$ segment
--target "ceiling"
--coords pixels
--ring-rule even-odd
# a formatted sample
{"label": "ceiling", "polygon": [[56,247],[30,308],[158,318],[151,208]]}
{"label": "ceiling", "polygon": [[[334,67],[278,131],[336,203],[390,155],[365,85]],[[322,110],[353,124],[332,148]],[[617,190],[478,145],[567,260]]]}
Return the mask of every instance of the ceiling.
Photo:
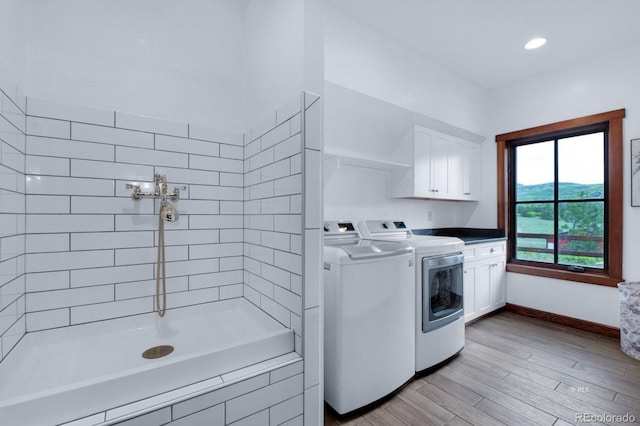
{"label": "ceiling", "polygon": [[[371,0],[328,0],[340,11],[353,18],[365,23],[401,43],[423,53],[430,59],[466,79],[487,90],[503,87],[511,83],[614,49],[636,43],[640,54],[640,0]],[[535,51],[524,51],[523,46],[529,39],[541,35],[548,39],[547,45]]]}

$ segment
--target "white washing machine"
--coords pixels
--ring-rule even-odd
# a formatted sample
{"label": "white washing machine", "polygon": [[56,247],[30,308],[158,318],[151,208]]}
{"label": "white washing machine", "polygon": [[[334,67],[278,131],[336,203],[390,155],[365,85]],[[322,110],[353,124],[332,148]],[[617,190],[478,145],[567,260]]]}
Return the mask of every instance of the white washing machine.
{"label": "white washing machine", "polygon": [[403,221],[383,220],[368,220],[357,223],[362,239],[386,241],[403,241],[411,245],[415,251],[416,262],[415,289],[415,371],[419,372],[432,367],[454,356],[463,349],[465,341],[465,332],[463,302],[463,259],[462,250],[465,243],[458,238],[414,235]]}
{"label": "white washing machine", "polygon": [[338,414],[344,414],[363,407],[388,395],[400,387],[414,376],[415,354],[414,324],[415,262],[414,250],[410,245],[400,242],[361,241],[353,222],[324,222],[324,378],[325,400]]}

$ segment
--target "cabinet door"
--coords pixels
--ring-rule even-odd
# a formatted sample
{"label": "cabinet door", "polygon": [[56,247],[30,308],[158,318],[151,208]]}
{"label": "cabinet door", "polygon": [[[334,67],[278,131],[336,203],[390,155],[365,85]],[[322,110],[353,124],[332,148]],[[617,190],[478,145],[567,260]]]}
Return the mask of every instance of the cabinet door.
{"label": "cabinet door", "polygon": [[431,144],[431,188],[432,196],[437,197],[446,197],[448,192],[448,181],[448,165],[449,145],[450,141],[441,136],[436,134],[432,139]]}
{"label": "cabinet door", "polygon": [[466,158],[466,145],[463,141],[451,138],[450,143],[448,159],[448,197],[455,199],[464,199],[465,162]]}
{"label": "cabinet door", "polygon": [[464,162],[463,193],[464,199],[478,200],[479,196],[478,192],[479,188],[478,181],[480,177],[480,173],[479,172],[481,163],[480,152],[480,147],[474,143],[467,143],[464,152]]}
{"label": "cabinet door", "polygon": [[483,262],[479,263],[476,269],[476,280],[475,303],[475,307],[476,313],[482,315],[490,310],[491,300],[491,288],[490,284],[491,270],[491,263]]}
{"label": "cabinet door", "polygon": [[431,197],[433,194],[431,180],[431,158],[432,136],[427,132],[417,127],[414,132],[414,165],[413,169],[414,181],[413,195],[417,197]]}
{"label": "cabinet door", "polygon": [[502,306],[506,303],[506,262],[504,258],[499,257],[492,259],[490,275],[491,289],[491,302],[492,310]]}
{"label": "cabinet door", "polygon": [[464,265],[463,286],[464,316],[466,322],[474,318],[476,313],[475,308],[476,267],[474,263],[465,263]]}

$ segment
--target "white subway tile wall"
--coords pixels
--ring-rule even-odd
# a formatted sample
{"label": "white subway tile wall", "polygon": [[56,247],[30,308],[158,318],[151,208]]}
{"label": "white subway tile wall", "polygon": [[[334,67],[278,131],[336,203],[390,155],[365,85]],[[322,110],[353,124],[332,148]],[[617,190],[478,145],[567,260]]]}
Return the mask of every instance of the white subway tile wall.
{"label": "white subway tile wall", "polygon": [[[291,197],[302,195],[302,170],[292,168],[293,158],[301,153],[301,128],[295,128],[292,132],[292,121],[301,115],[302,98],[298,97],[284,107],[286,117],[278,122],[276,112],[249,131],[253,138],[245,145],[244,166],[245,177],[244,196],[244,216],[245,297],[264,311],[287,327],[301,322],[302,310],[302,294],[291,289],[292,276],[301,279],[302,269],[302,255],[292,251],[292,240],[297,241],[302,234],[302,213],[291,213]],[[301,329],[297,329],[298,341],[301,337]],[[301,354],[303,349],[296,346],[296,351]]]}
{"label": "white subway tile wall", "polygon": [[304,382],[304,424],[323,424],[324,392],[322,381],[323,373],[323,339],[322,298],[322,235],[321,228],[323,207],[322,202],[323,193],[322,186],[322,120],[322,102],[319,96],[306,92],[303,93],[304,105],[303,127],[304,155],[301,161],[304,169],[303,200],[296,200],[299,204],[304,202],[304,210],[301,216],[304,224],[303,239],[299,244],[304,247],[304,258],[301,267],[304,280],[304,291],[303,352],[305,361]]}
{"label": "white subway tile wall", "polygon": [[26,294],[25,261],[26,240],[25,235],[25,167],[25,114],[23,110],[24,101],[17,98],[17,88],[2,87],[0,91],[0,361],[9,353],[26,332]]}
{"label": "white subway tile wall", "polygon": [[263,426],[296,425],[302,426],[304,403],[302,389],[303,373],[303,363],[301,359],[285,355],[272,360],[163,394],[67,423],[64,426],[81,426],[115,422],[122,426],[171,424],[175,426],[218,425],[259,425]]}
{"label": "white subway tile wall", "polygon": [[[143,191],[153,190],[153,173],[166,174],[170,191],[176,186],[185,187],[175,205],[181,215],[178,222],[166,224],[167,307],[171,309],[194,304],[214,302],[226,298],[242,297],[243,263],[242,161],[237,158],[243,142],[243,135],[196,127],[192,133],[198,139],[189,137],[189,125],[117,112],[100,110],[35,99],[27,99],[26,182],[27,208],[10,214],[26,214],[26,246],[22,250],[27,276],[26,281],[26,324],[28,332],[151,312],[155,305],[155,264],[157,257],[158,230],[157,202],[149,199],[134,201],[125,186],[128,182],[141,185]],[[16,164],[15,147],[6,159],[18,177],[25,180]],[[8,240],[2,246],[15,253],[16,241]],[[11,192],[19,190],[11,184]]]}

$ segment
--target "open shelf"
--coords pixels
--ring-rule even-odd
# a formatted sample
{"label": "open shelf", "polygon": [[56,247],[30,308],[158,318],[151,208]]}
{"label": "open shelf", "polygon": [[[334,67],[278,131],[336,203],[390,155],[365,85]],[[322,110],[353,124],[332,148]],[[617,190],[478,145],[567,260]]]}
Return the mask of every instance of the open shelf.
{"label": "open shelf", "polygon": [[387,171],[392,171],[396,170],[407,169],[411,167],[409,164],[400,163],[384,160],[369,158],[362,156],[330,150],[326,150],[324,154],[325,163],[333,163],[332,167],[336,170],[343,166],[352,166],[371,169]]}

